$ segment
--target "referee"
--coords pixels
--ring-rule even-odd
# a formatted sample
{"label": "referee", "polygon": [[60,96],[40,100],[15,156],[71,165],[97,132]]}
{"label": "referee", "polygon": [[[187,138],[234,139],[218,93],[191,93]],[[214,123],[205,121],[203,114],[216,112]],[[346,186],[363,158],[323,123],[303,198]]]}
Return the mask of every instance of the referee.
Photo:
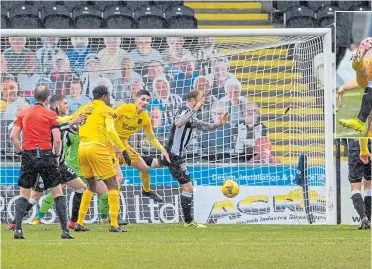
{"label": "referee", "polygon": [[[61,151],[61,135],[57,118],[57,114],[53,111],[45,107],[48,103],[50,92],[48,86],[39,86],[34,93],[36,104],[20,112],[15,120],[13,129],[10,135],[10,138],[15,148],[16,154],[22,155],[21,168],[18,184],[20,188],[20,198],[15,201],[15,225],[14,239],[25,239],[22,230],[22,221],[31,192],[31,188],[34,187],[39,174],[43,178],[45,190],[50,188],[55,200],[56,210],[62,230],[61,239],[73,239],[67,227],[67,220],[66,203],[60,183],[61,176],[58,170],[58,165],[59,155]],[[18,138],[22,131],[23,138],[22,149]],[[52,150],[54,147],[54,154]]]}

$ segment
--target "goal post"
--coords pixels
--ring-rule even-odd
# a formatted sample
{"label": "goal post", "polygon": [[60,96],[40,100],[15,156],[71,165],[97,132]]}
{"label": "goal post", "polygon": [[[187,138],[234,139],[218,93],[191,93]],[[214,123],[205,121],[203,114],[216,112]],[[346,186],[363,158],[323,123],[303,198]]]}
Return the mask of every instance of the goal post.
{"label": "goal post", "polygon": [[[147,109],[157,137],[162,144],[167,142],[174,113],[186,102],[187,92],[194,89],[205,92],[206,98],[205,108],[197,115],[202,121],[215,122],[224,110],[230,113],[228,125],[210,132],[196,130],[185,155],[194,188],[194,216],[196,220],[205,223],[307,224],[309,211],[315,224],[336,224],[336,192],[333,151],[333,110],[332,47],[331,28],[307,29],[199,29],[172,30],[126,29],[1,29],[1,81],[2,85],[1,116],[1,196],[2,220],[12,219],[14,212],[14,201],[18,193],[19,158],[14,156],[8,137],[15,115],[25,106],[33,104],[32,93],[34,86],[47,83],[53,94],[65,94],[71,111],[92,98],[91,91],[95,85],[106,85],[111,91],[112,107],[134,101],[134,92],[142,87],[149,90],[152,98]],[[124,178],[121,188],[121,217],[133,223],[163,223],[182,222],[183,218],[180,205],[180,186],[166,168],[159,169],[151,168],[151,188],[165,199],[164,203],[154,203],[141,195],[141,183],[138,172],[131,167],[122,167]],[[131,146],[143,156],[149,155],[160,156],[150,145],[141,131],[130,139]],[[240,186],[240,193],[232,200],[223,196],[220,186],[228,179],[236,180]],[[296,184],[297,165],[301,155],[306,156],[306,187]],[[87,218],[88,224],[100,219],[97,207],[101,199],[96,195]],[[53,223],[57,218],[51,209],[42,222]],[[66,189],[68,202],[72,201],[73,192]],[[26,38],[14,42],[8,40],[16,37]],[[36,208],[25,221],[35,217]],[[14,87],[18,88],[15,95],[9,94]]]}

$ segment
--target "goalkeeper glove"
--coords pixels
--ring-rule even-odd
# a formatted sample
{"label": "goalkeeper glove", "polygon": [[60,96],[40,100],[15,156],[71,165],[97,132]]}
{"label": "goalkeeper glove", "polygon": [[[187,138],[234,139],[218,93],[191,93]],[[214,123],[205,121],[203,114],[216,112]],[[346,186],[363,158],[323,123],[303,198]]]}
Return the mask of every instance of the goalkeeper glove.
{"label": "goalkeeper glove", "polygon": [[128,150],[124,150],[122,153],[123,157],[125,161],[128,166],[131,166],[131,160],[129,155],[127,151]]}

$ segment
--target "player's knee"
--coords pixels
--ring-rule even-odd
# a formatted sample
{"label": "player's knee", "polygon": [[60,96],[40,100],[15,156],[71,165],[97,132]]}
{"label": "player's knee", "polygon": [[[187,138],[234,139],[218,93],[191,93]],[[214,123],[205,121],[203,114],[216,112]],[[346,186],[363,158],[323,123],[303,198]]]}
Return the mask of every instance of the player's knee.
{"label": "player's knee", "polygon": [[88,179],[87,180],[87,187],[90,191],[95,192],[96,192],[97,180],[96,182],[95,178],[90,178]]}
{"label": "player's knee", "polygon": [[371,180],[364,180],[364,189],[371,189],[372,187]]}
{"label": "player's knee", "polygon": [[183,191],[190,193],[193,193],[193,188],[191,182],[187,182],[189,183],[183,184]]}
{"label": "player's knee", "polygon": [[351,191],[356,190],[360,190],[361,188],[361,182],[354,182],[356,183],[351,183]]}

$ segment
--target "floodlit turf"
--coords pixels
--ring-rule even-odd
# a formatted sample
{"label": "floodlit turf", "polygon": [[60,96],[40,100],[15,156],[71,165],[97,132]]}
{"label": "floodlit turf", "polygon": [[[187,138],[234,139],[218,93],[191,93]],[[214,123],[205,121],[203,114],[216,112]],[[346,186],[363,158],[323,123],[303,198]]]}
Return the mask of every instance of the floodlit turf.
{"label": "floodlit turf", "polygon": [[[360,108],[362,98],[364,91],[363,89],[354,89],[356,90],[351,90],[344,93],[343,100],[343,104],[342,108],[338,108],[336,113],[336,133],[337,137],[361,137],[365,134],[349,129],[345,128],[338,123],[337,119],[350,119],[358,115]],[[336,105],[338,106],[337,93],[336,95]]]}
{"label": "floodlit turf", "polygon": [[73,233],[75,240],[60,240],[59,235],[59,229],[57,225],[43,225],[37,226],[25,225],[24,232],[27,239],[20,241],[13,240],[12,232],[2,232],[2,268],[52,269],[57,268],[75,269],[86,268],[93,269],[97,268],[162,269],[221,268],[228,269],[235,268],[274,269],[289,268],[339,269],[360,268],[371,268],[371,230],[356,230],[356,226],[299,226],[277,225],[208,225],[208,229],[188,229],[179,224],[156,225],[152,224],[133,224],[128,226],[129,233],[117,234],[107,232],[109,226],[97,225],[90,225],[91,231],[84,233]]}

